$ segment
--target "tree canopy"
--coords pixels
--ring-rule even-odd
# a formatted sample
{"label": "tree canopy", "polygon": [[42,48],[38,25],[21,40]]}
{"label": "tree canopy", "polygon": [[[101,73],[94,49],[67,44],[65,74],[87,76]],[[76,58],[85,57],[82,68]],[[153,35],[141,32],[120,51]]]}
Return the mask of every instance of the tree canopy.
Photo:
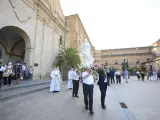
{"label": "tree canopy", "polygon": [[81,61],[79,55],[77,53],[76,49],[72,48],[69,48],[61,47],[59,51],[59,53],[55,60],[53,64],[53,66],[66,67],[73,67],[73,68],[77,67],[77,68],[81,65]]}

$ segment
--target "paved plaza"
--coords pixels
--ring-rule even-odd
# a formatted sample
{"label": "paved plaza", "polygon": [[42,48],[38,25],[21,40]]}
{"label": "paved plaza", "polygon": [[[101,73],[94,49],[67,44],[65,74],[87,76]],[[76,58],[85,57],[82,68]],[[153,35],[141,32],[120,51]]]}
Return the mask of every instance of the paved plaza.
{"label": "paved plaza", "polygon": [[[106,103],[107,107],[106,110],[101,109],[100,100],[100,93],[97,85],[95,83],[94,94],[94,111],[95,113],[92,117],[84,108],[82,88],[80,88],[79,93],[80,98],[72,98],[72,91],[66,89],[67,85],[63,84],[62,90],[60,93],[56,94],[51,93],[47,90],[45,90],[27,95],[15,98],[10,100],[4,101],[0,101],[0,120],[57,120],[159,120],[160,116],[160,106],[159,102],[160,100],[159,93],[160,95],[160,90],[158,89],[160,85],[160,80],[159,82],[147,81],[147,80],[143,82],[138,80],[134,77],[132,77],[127,84],[123,82],[119,85],[115,84],[108,88],[107,95]],[[128,109],[124,109],[120,106],[119,102],[123,102],[127,105]]]}

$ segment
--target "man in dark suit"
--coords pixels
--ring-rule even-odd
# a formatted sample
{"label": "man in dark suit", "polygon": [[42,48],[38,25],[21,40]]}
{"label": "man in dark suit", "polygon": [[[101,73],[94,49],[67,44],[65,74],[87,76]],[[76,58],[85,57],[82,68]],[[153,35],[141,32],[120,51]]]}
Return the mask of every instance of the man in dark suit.
{"label": "man in dark suit", "polygon": [[108,86],[110,86],[110,82],[111,78],[110,69],[107,69],[106,75],[107,77],[107,82]]}
{"label": "man in dark suit", "polygon": [[113,69],[111,69],[110,72],[110,76],[111,84],[114,83],[115,83],[114,76],[115,73]]}
{"label": "man in dark suit", "polygon": [[99,68],[97,72],[98,72],[99,76],[99,80],[97,84],[99,85],[99,88],[101,92],[101,105],[104,110],[106,108],[105,101],[107,87],[108,83],[107,82],[107,76],[103,68]]}

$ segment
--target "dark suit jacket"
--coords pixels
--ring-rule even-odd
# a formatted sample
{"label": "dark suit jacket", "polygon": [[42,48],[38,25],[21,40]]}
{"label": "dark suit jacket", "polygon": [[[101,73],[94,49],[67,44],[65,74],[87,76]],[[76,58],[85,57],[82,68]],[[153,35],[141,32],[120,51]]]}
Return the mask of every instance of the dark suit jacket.
{"label": "dark suit jacket", "polygon": [[98,71],[97,71],[99,75],[99,80],[97,84],[100,86],[104,85],[104,81],[106,76],[105,71],[102,69],[98,69]]}

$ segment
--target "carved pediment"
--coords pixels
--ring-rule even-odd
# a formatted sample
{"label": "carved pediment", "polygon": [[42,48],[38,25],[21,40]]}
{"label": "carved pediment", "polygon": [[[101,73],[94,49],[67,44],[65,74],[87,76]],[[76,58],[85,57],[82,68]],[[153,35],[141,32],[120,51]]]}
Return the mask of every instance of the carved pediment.
{"label": "carved pediment", "polygon": [[32,17],[32,11],[33,13],[32,9],[31,9],[26,5],[24,4],[23,0],[9,0],[11,4],[14,9],[14,11],[16,15],[20,22],[25,22],[31,19]]}

